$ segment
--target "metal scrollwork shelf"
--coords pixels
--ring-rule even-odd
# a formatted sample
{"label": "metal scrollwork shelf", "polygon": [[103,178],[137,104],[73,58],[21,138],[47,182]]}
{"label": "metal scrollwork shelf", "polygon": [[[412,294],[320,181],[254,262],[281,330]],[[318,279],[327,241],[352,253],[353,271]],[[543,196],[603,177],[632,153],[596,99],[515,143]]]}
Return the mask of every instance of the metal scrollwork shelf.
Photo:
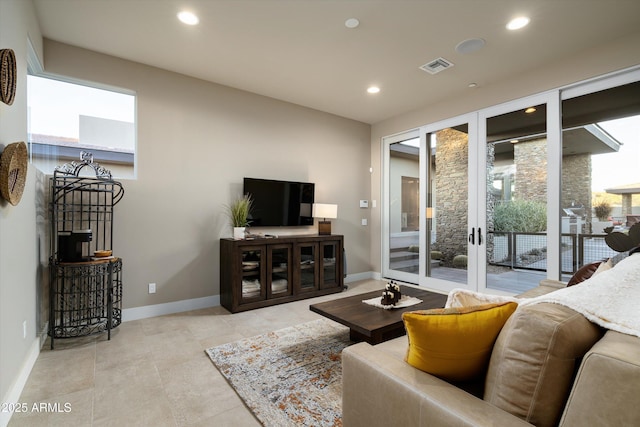
{"label": "metal scrollwork shelf", "polygon": [[[93,156],[83,151],[80,162],[73,162],[57,167],[51,179],[50,205],[51,225],[50,293],[49,334],[53,350],[55,339],[77,337],[106,332],[111,339],[111,330],[122,322],[122,259],[113,255],[113,240],[114,206],[123,198],[124,190],[120,182],[112,180],[110,171],[93,162]],[[95,176],[81,176],[84,167],[93,170]],[[74,236],[81,236],[76,241]],[[106,250],[110,255],[104,256]],[[101,252],[100,257],[94,256]]]}

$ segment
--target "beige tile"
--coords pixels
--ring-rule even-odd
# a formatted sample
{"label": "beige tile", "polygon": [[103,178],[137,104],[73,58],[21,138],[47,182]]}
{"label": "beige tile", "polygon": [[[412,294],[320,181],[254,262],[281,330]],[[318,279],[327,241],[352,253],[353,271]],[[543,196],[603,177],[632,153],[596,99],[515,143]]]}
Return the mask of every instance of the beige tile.
{"label": "beige tile", "polygon": [[138,320],[145,335],[151,335],[165,333],[169,331],[182,330],[186,327],[186,323],[182,317],[171,315],[163,316],[143,319]]}
{"label": "beige tile", "polygon": [[187,328],[195,338],[199,340],[219,333],[224,332],[228,329],[229,325],[227,319],[226,321],[224,316],[213,314],[208,314],[206,315],[189,317],[187,321]]}
{"label": "beige tile", "polygon": [[91,389],[94,385],[95,357],[95,345],[85,347],[83,346],[77,349],[69,348],[41,353],[29,377],[22,394],[22,398],[34,401],[42,401],[82,390]]}
{"label": "beige tile", "polygon": [[150,406],[157,407],[157,402],[168,401],[165,392],[158,378],[151,375],[151,377],[131,377],[127,382],[115,384],[106,383],[102,386],[95,388],[94,397],[93,415],[95,420],[101,420],[106,419],[116,414],[120,417],[125,416],[134,416],[143,408]]}
{"label": "beige tile", "polygon": [[151,426],[156,427],[173,427],[178,425],[173,416],[171,409],[171,403],[164,394],[156,395],[153,399],[148,399],[135,401],[135,410],[122,411],[117,407],[113,407],[109,414],[95,417],[92,425],[95,427]]}
{"label": "beige tile", "polygon": [[199,343],[187,329],[164,332],[144,337],[144,343],[147,347],[154,363],[158,369],[168,368],[174,366],[179,365],[195,358],[201,357],[203,350]]}
{"label": "beige tile", "polygon": [[350,284],[346,292],[233,314],[221,307],[216,307],[123,323],[112,331],[112,339],[108,341],[105,334],[68,340],[55,340],[55,350],[49,350],[49,341],[45,344],[28,380],[20,400],[29,403],[71,403],[70,413],[34,412],[14,415],[9,426],[149,426],[260,426],[258,422],[208,358],[204,350],[210,347],[321,318],[309,310],[309,304],[380,289],[385,285],[382,281],[368,280]]}
{"label": "beige tile", "polygon": [[203,352],[201,357],[170,368],[160,370],[161,379],[170,401],[174,417],[179,425],[189,425],[220,414],[232,407],[237,407],[243,404],[241,400]]}
{"label": "beige tile", "polygon": [[108,389],[111,387],[123,388],[130,387],[132,382],[143,382],[150,386],[161,386],[160,377],[157,369],[150,354],[146,353],[135,357],[127,357],[114,363],[109,362],[104,364],[97,363],[95,373],[95,389]]}
{"label": "beige tile", "polygon": [[228,409],[227,411],[209,418],[190,424],[189,427],[209,427],[213,426],[218,427],[259,427],[262,425],[244,405],[240,405],[240,406]]}
{"label": "beige tile", "polygon": [[214,333],[213,335],[203,338],[198,341],[202,350],[228,343],[232,342],[237,341],[244,338],[244,336],[238,333],[234,332],[230,332],[224,330]]}
{"label": "beige tile", "polygon": [[96,369],[103,370],[113,368],[118,368],[124,363],[137,360],[141,357],[149,354],[149,348],[145,345],[144,340],[145,336],[140,325],[129,326],[127,323],[113,331],[111,340],[107,341],[100,341],[96,343]]}

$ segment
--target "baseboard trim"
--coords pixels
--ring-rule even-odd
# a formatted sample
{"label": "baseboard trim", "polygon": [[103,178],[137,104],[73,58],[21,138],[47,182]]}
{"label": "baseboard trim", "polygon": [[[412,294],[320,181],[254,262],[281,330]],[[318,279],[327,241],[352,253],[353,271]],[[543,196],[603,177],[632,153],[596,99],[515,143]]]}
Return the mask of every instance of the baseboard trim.
{"label": "baseboard trim", "polygon": [[220,295],[215,295],[213,296],[205,297],[160,304],[124,309],[122,314],[124,322],[159,316],[200,309],[212,307],[220,305]]}
{"label": "baseboard trim", "polygon": [[362,280],[376,279],[376,273],[372,271],[367,271],[369,272],[365,272],[347,275],[344,280],[345,283],[350,283]]}
{"label": "baseboard trim", "polygon": [[[15,403],[20,402],[20,397],[30,374],[35,364],[40,352],[40,338],[36,337],[33,341],[19,372],[6,394],[3,398],[2,402],[9,403]],[[13,414],[13,411],[4,412],[0,411],[0,426],[5,427],[7,426]]]}
{"label": "baseboard trim", "polygon": [[[220,305],[220,295],[214,295],[214,296],[178,301],[167,303],[144,306],[124,309],[122,314],[124,322],[154,317],[188,311],[212,307]],[[348,283],[362,280],[375,279],[379,279],[381,274],[370,271],[348,275],[343,282]]]}

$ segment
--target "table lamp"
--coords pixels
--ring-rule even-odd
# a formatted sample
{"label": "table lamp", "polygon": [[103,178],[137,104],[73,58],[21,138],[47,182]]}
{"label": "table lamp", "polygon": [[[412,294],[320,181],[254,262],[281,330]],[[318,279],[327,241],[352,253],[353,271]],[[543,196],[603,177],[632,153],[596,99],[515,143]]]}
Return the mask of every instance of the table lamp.
{"label": "table lamp", "polygon": [[337,210],[338,206],[335,204],[321,204],[317,203],[313,205],[313,217],[318,218],[324,218],[318,221],[318,235],[331,235],[331,222],[327,219],[333,219],[337,218]]}

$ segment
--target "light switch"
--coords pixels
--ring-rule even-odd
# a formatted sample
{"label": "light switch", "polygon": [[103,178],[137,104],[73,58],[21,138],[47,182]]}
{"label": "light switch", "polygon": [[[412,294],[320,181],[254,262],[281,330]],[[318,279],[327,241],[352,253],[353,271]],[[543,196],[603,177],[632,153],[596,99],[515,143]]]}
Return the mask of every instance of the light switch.
{"label": "light switch", "polygon": [[362,226],[366,226],[368,223],[367,219],[366,218],[362,218],[364,219],[361,219],[361,224]]}

